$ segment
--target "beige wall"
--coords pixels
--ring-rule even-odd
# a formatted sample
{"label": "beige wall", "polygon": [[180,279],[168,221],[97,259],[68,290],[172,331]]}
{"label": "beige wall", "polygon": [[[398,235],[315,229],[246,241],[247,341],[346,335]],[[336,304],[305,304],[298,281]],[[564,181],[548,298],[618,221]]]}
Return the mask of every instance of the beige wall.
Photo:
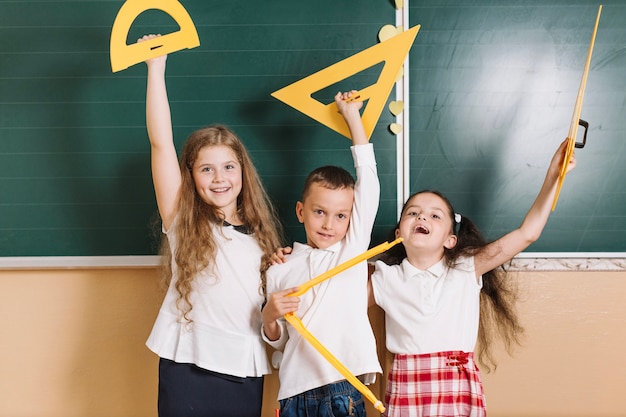
{"label": "beige wall", "polygon": [[[0,416],[23,417],[156,417],[157,358],[143,346],[160,304],[155,268],[101,269],[0,270]],[[611,272],[522,272],[515,274],[522,286],[524,297],[520,310],[528,332],[525,342],[512,359],[502,354],[497,373],[484,375],[489,417],[544,416],[626,416],[626,402],[623,397],[626,386],[626,336],[623,328],[626,323],[626,271]],[[264,416],[273,417],[277,379],[273,376],[267,379]],[[380,310],[372,310],[372,318],[376,328],[383,327]],[[382,383],[373,388],[377,396],[382,396]]]}

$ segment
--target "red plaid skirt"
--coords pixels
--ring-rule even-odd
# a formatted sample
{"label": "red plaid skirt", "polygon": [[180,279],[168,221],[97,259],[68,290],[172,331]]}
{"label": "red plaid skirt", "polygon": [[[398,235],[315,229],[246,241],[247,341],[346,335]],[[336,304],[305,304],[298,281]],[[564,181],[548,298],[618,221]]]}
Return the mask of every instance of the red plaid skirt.
{"label": "red plaid skirt", "polygon": [[386,416],[391,417],[482,417],[486,416],[485,400],[481,381],[480,372],[473,359],[473,353],[467,353],[459,351],[450,351],[429,354],[415,355],[395,355],[393,366],[389,374],[385,399],[387,404]]}

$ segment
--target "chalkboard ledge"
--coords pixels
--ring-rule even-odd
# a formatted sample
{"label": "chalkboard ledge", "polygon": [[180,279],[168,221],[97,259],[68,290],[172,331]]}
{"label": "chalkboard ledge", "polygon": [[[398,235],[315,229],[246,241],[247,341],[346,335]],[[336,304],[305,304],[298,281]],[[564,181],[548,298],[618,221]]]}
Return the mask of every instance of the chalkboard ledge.
{"label": "chalkboard ledge", "polygon": [[0,257],[0,270],[7,269],[30,269],[34,270],[39,269],[89,269],[112,268],[141,268],[158,266],[160,261],[160,257],[155,255],[148,256],[96,256],[84,257],[80,256],[24,257]]}
{"label": "chalkboard ledge", "polygon": [[533,253],[529,252],[520,254],[511,261],[506,268],[511,271],[626,271],[626,253]]}
{"label": "chalkboard ledge", "polygon": [[[525,252],[517,256],[505,266],[508,271],[626,271],[626,253],[551,253]],[[148,256],[95,256],[91,257],[69,256],[47,257],[0,257],[0,270],[75,269],[91,269],[114,268],[118,269],[156,267],[160,264],[160,257],[155,255]]]}

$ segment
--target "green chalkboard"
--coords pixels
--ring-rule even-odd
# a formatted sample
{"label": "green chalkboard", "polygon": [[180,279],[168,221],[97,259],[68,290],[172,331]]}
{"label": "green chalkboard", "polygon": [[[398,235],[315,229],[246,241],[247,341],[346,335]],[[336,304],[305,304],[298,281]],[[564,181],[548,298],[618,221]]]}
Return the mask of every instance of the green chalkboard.
{"label": "green chalkboard", "polygon": [[[149,147],[145,126],[146,65],[140,64],[112,74],[109,59],[109,42],[112,25],[124,1],[0,1],[0,257],[155,255],[159,237],[155,202],[151,179]],[[355,2],[331,0],[302,1],[192,0],[181,2],[196,25],[201,46],[169,55],[167,77],[177,147],[182,145],[191,131],[215,122],[229,125],[246,144],[272,198],[278,206],[290,240],[303,240],[303,232],[293,213],[305,175],[318,165],[339,164],[353,171],[348,140],[271,97],[270,93],[377,43],[377,32],[383,25],[395,22],[395,8],[386,0]],[[386,130],[393,117],[385,111],[373,135],[383,190],[375,241],[381,239],[395,219],[396,205],[395,137]],[[139,15],[129,30],[128,43],[147,33],[169,33],[179,30],[175,20],[154,8]],[[351,78],[342,88],[365,86],[376,80],[375,68]],[[322,93],[316,99],[332,101],[332,92]]]}
{"label": "green chalkboard", "polygon": [[[112,74],[109,59],[109,32],[123,1],[0,1],[0,257],[155,255],[159,232],[150,173],[149,147],[145,127],[145,64]],[[522,1],[408,1],[409,24],[422,26],[409,55],[410,191],[433,187],[446,193],[461,213],[473,219],[491,239],[517,226],[537,193],[550,158],[559,143],[567,134],[598,5],[591,1],[564,0]],[[169,56],[167,75],[177,146],[181,146],[191,131],[212,123],[226,123],[244,140],[283,219],[289,240],[303,240],[303,232],[292,211],[307,172],[322,164],[338,164],[352,168],[348,140],[271,97],[270,93],[377,43],[376,35],[381,26],[395,23],[396,12],[391,1],[241,1],[181,1],[195,23],[202,45]],[[626,148],[626,0],[604,2],[581,117],[590,123],[587,147],[577,150],[578,168],[567,176],[558,204],[540,240],[530,247],[530,252],[626,252],[626,168],[623,162]],[[372,242],[384,241],[396,218],[396,140],[387,128],[394,118],[384,111],[373,136],[383,194]],[[129,43],[146,33],[170,33],[179,27],[164,13],[150,9],[137,17],[129,33]],[[376,81],[377,67],[349,79],[336,88],[362,87]],[[315,94],[315,99],[331,101],[332,89]]]}
{"label": "green chalkboard", "polygon": [[[423,24],[410,56],[410,106],[411,190],[438,188],[450,198],[457,211],[474,220],[489,238],[496,238],[519,225],[539,190],[551,157],[561,141],[567,136],[599,5],[596,1],[547,0],[537,1],[412,1],[409,14],[411,25]],[[626,252],[626,90],[626,1],[604,1],[580,117],[590,124],[586,147],[576,150],[578,165],[566,178],[556,207],[541,238],[529,248],[529,252]]]}

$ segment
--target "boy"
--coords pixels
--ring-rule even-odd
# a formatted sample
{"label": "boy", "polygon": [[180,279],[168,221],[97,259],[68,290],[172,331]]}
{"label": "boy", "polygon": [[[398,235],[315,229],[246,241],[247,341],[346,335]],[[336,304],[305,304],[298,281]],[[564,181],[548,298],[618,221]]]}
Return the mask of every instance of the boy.
{"label": "boy", "polygon": [[267,273],[268,302],[263,311],[263,338],[273,347],[284,351],[279,373],[280,387],[278,396],[281,417],[301,416],[305,415],[332,416],[348,415],[365,416],[365,406],[361,394],[312,346],[292,327],[286,325],[283,315],[295,311],[309,331],[341,362],[365,383],[371,383],[382,370],[378,361],[374,336],[367,315],[367,264],[363,262],[317,285],[299,297],[289,296],[301,284],[367,250],[378,207],[380,189],[372,144],[368,142],[360,117],[361,102],[349,100],[356,91],[335,95],[335,101],[349,128],[353,143],[351,148],[357,173],[357,181],[343,168],[329,166],[316,169],[307,177],[301,201],[296,204],[296,215],[306,229],[307,245],[295,243],[291,254],[287,255],[286,262],[271,267]]}

